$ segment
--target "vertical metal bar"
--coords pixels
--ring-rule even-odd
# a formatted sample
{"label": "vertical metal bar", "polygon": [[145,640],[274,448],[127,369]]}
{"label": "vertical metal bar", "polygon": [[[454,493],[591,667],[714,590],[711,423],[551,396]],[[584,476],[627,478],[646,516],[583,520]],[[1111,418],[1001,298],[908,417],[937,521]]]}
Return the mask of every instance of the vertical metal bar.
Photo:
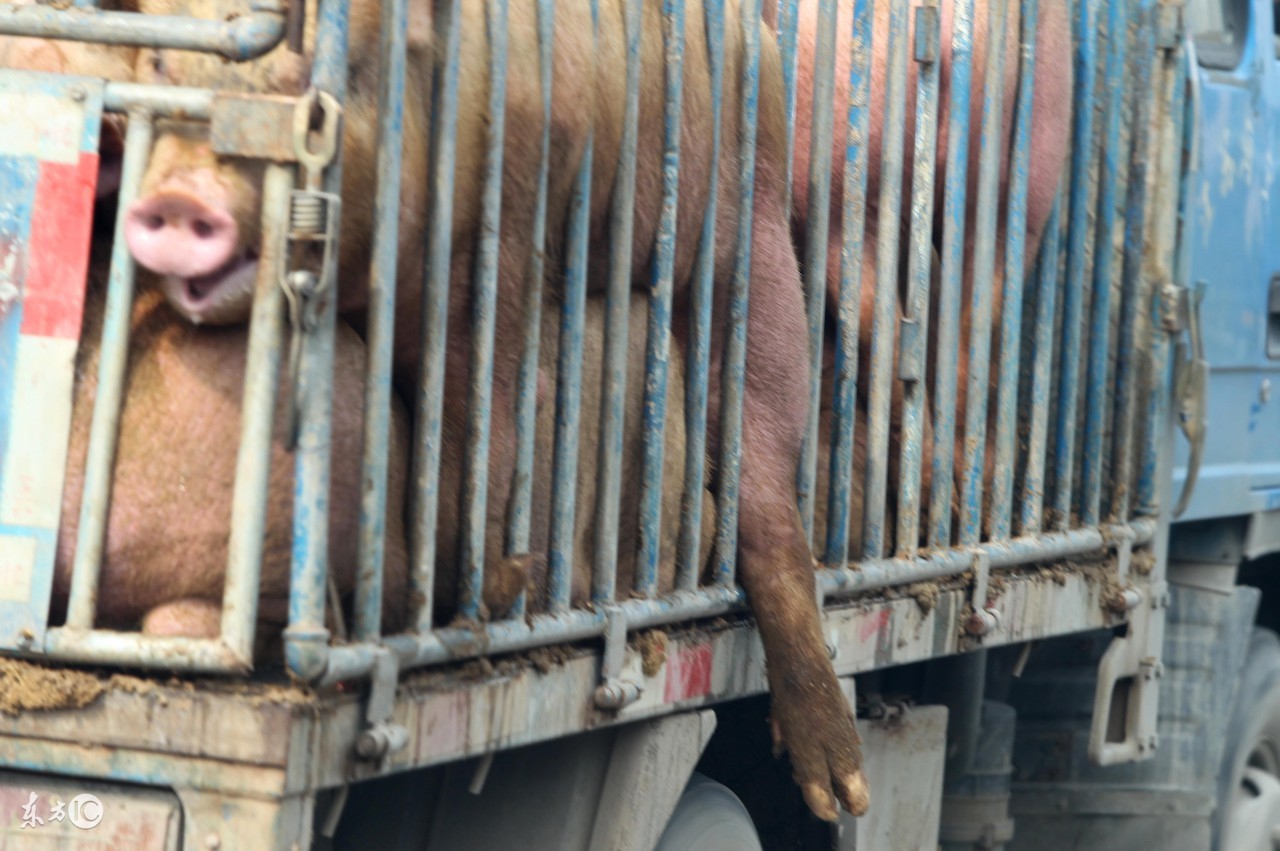
{"label": "vertical metal bar", "polygon": [[1130,495],[1135,436],[1134,429],[1137,401],[1135,357],[1139,319],[1150,307],[1150,284],[1143,272],[1146,234],[1147,160],[1150,153],[1152,102],[1151,76],[1154,59],[1154,0],[1139,0],[1135,52],[1131,62],[1130,91],[1133,117],[1130,132],[1129,168],[1127,177],[1120,333],[1115,372],[1115,391],[1117,404],[1112,432],[1113,450],[1110,515],[1118,519],[1127,519],[1131,502]]}
{"label": "vertical metal bar", "polygon": [[938,111],[940,36],[940,14],[938,5],[930,2],[916,8],[914,59],[918,65],[913,161],[913,176],[908,276],[910,290],[903,319],[899,375],[904,387],[903,403],[896,550],[900,556],[913,556],[918,548],[921,493],[920,488],[923,445],[926,345],[928,336],[934,209]]}
{"label": "vertical metal bar", "polygon": [[413,479],[415,489],[411,561],[412,598],[417,606],[415,620],[418,632],[429,632],[432,620],[441,444],[441,430],[451,251],[457,116],[460,27],[460,0],[435,0],[434,17],[437,41],[444,49],[437,54],[433,75],[431,158],[430,169],[431,206],[428,217],[425,279],[423,284],[422,351]]}
{"label": "vertical metal bar", "polygon": [[132,311],[135,266],[124,236],[125,217],[122,213],[135,199],[151,148],[153,132],[152,118],[149,112],[138,109],[130,112],[122,166],[122,173],[103,326],[96,395],[92,418],[66,623],[71,629],[89,629],[93,627],[108,514],[113,465],[118,436]]}
{"label": "vertical metal bar", "polygon": [[881,151],[874,317],[871,346],[871,386],[869,390],[867,470],[864,503],[864,557],[882,558],[885,548],[884,516],[887,499],[888,451],[898,296],[899,247],[904,150],[907,56],[908,0],[889,0],[891,6],[887,53],[888,64]]}
{"label": "vertical metal bar", "polygon": [[485,8],[489,50],[489,95],[484,178],[476,270],[472,288],[471,364],[469,372],[467,410],[468,417],[466,466],[462,486],[462,498],[465,509],[460,545],[459,615],[466,619],[478,619],[482,608],[488,492],[488,465],[494,358],[495,318],[498,282],[507,64],[507,0],[487,0]]}
{"label": "vertical metal bar", "polygon": [[739,149],[739,212],[734,273],[731,287],[727,320],[729,324],[722,367],[720,475],[716,545],[716,582],[722,585],[733,584],[736,564],[741,441],[752,236],[760,57],[759,30],[761,0],[743,0],[741,21],[743,42],[742,51],[742,92]]}
{"label": "vertical metal bar", "polygon": [[[291,671],[304,678],[319,675],[316,669],[324,664],[328,633],[325,627],[326,583],[328,568],[328,504],[330,476],[332,393],[336,298],[323,299],[313,330],[303,338],[298,379],[300,403],[295,469],[293,540],[287,656]],[[348,4],[339,0],[320,0],[318,11],[312,83],[344,104],[347,90]],[[341,192],[342,158],[340,146],[324,175],[324,190],[335,195]],[[322,272],[335,287],[336,261]],[[334,239],[341,237],[335,225]]]}
{"label": "vertical metal bar", "polygon": [[[1175,284],[1186,284],[1177,260],[1181,254],[1183,215],[1188,206],[1189,181],[1183,171],[1184,165],[1191,162],[1191,138],[1195,130],[1187,94],[1187,76],[1190,57],[1176,52],[1166,62],[1174,67],[1166,73],[1172,89],[1161,89],[1158,103],[1169,103],[1166,137],[1160,162],[1152,211],[1155,215],[1156,244],[1160,246],[1160,268],[1170,270]],[[1164,294],[1157,292],[1151,304],[1152,337],[1150,363],[1151,391],[1148,395],[1144,415],[1146,419],[1141,461],[1137,483],[1135,513],[1145,515],[1158,514],[1157,479],[1161,439],[1164,435],[1171,389],[1168,373],[1171,338],[1164,325],[1160,307]]]}
{"label": "vertical metal bar", "polygon": [[990,7],[987,61],[985,73],[982,136],[977,193],[977,211],[975,223],[971,313],[968,340],[968,386],[966,402],[959,540],[962,545],[978,543],[981,533],[981,512],[983,495],[990,363],[989,358],[994,290],[994,269],[998,188],[1002,144],[1002,109],[1005,57],[1005,32],[1008,0],[997,0]]}
{"label": "vertical metal bar", "polygon": [[812,85],[812,110],[809,158],[807,224],[805,238],[803,271],[807,309],[810,373],[808,425],[797,473],[798,506],[806,536],[812,544],[819,416],[823,375],[823,336],[826,301],[826,274],[829,233],[836,35],[838,6],[835,0],[821,0],[816,35],[816,51]]}
{"label": "vertical metal bar", "polygon": [[843,180],[841,273],[836,324],[837,329],[827,523],[824,561],[830,567],[843,567],[848,558],[848,538],[858,370],[863,251],[869,148],[868,144],[870,109],[869,100],[873,30],[873,0],[855,0],[850,48],[850,76]]}
{"label": "vertical metal bar", "polygon": [[947,160],[946,167],[941,281],[939,297],[934,405],[935,420],[930,503],[930,546],[936,548],[950,545],[956,410],[957,367],[961,287],[964,268],[965,227],[973,39],[973,0],[954,0]]}
{"label": "vertical metal bar", "polygon": [[990,539],[999,540],[1009,537],[1012,519],[1018,384],[1021,365],[1021,337],[1028,182],[1034,94],[1038,0],[1021,0],[1020,64],[1006,216],[1006,236],[1004,270],[994,473],[988,517]]}
{"label": "vertical metal bar", "polygon": [[[246,371],[242,399],[242,422],[233,492],[231,525],[221,627],[223,640],[239,657],[251,661],[259,597],[262,550],[265,532],[274,412],[278,392],[284,316],[284,295],[279,283],[283,278],[285,259],[283,252],[289,225],[290,195],[294,181],[293,168],[271,163],[266,168],[262,203],[263,227],[260,258],[249,333]],[[313,527],[328,526],[326,512],[318,514]],[[312,580],[318,582],[323,600],[324,572]]]}
{"label": "vertical metal bar", "polygon": [[405,88],[407,0],[388,0],[383,5],[380,36],[379,115],[377,178],[367,335],[363,461],[358,574],[353,638],[358,641],[375,640],[381,632],[387,483],[390,422],[393,335],[396,298],[404,92]]}
{"label": "vertical metal bar", "polygon": [[[790,210],[792,206],[792,193],[794,173],[794,134],[796,110],[798,18],[799,0],[775,0],[778,4],[778,28],[777,37],[782,60],[784,97],[787,124],[786,149],[786,163],[784,200],[785,208]],[[704,7],[710,8],[711,2],[704,0]],[[723,2],[719,2],[722,14]]]}
{"label": "vertical metal bar", "polygon": [[[590,229],[591,180],[594,144],[594,136],[589,134],[570,203],[568,224],[564,298],[561,311],[553,473],[552,515],[549,554],[549,611],[554,614],[568,610],[571,586],[580,410],[583,328]],[[598,18],[598,0],[590,0],[593,23],[593,44]]]}
{"label": "vertical metal bar", "polygon": [[664,119],[663,202],[656,242],[649,303],[644,411],[644,460],[640,510],[640,556],[637,567],[636,591],[644,597],[653,597],[660,556],[660,531],[663,490],[664,450],[673,277],[678,204],[684,45],[685,0],[664,0],[663,7],[666,84]]}
{"label": "vertical metal bar", "polygon": [[620,157],[612,194],[610,217],[610,265],[606,304],[606,332],[604,342],[604,384],[599,426],[598,479],[593,584],[592,599],[597,603],[611,602],[615,595],[620,499],[620,488],[629,343],[629,314],[632,273],[633,236],[642,10],[640,0],[628,0],[625,7],[626,45],[626,95]]}
{"label": "vertical metal bar", "polygon": [[706,452],[708,378],[715,256],[715,239],[718,202],[724,63],[724,0],[703,0],[711,89],[711,160],[709,164],[709,191],[695,267],[692,300],[692,316],[686,373],[686,460],[677,561],[677,589],[694,591],[698,581]]}
{"label": "vertical metal bar", "polygon": [[1040,532],[1044,496],[1048,417],[1051,396],[1050,373],[1053,350],[1052,336],[1056,306],[1060,241],[1060,224],[1063,194],[1061,190],[1057,193],[1045,231],[1035,275],[1037,290],[1034,353],[1030,391],[1031,418],[1021,504],[1020,533],[1024,535]]}
{"label": "vertical metal bar", "polygon": [[1104,84],[1107,92],[1106,127],[1098,192],[1097,229],[1095,238],[1093,288],[1086,394],[1081,503],[1081,521],[1086,525],[1096,525],[1100,516],[1102,465],[1102,447],[1105,413],[1111,390],[1106,381],[1108,363],[1112,293],[1112,239],[1116,222],[1120,156],[1120,128],[1124,97],[1125,49],[1128,35],[1125,3],[1108,4],[1108,49]]}
{"label": "vertical metal bar", "polygon": [[1063,317],[1054,466],[1053,528],[1061,530],[1070,527],[1077,405],[1079,390],[1083,304],[1087,296],[1088,279],[1086,273],[1090,191],[1096,160],[1093,134],[1096,73],[1096,34],[1089,0],[1075,0],[1075,108],[1069,188],[1069,212],[1066,275],[1063,290]]}
{"label": "vertical metal bar", "polygon": [[[537,0],[540,81],[542,94],[543,117],[531,252],[525,284],[524,318],[524,345],[518,374],[516,404],[516,460],[506,554],[526,553],[529,549],[534,455],[536,428],[540,333],[546,235],[546,215],[549,171],[553,76],[555,0]],[[523,590],[512,608],[511,617],[517,620],[524,615],[526,599]]]}

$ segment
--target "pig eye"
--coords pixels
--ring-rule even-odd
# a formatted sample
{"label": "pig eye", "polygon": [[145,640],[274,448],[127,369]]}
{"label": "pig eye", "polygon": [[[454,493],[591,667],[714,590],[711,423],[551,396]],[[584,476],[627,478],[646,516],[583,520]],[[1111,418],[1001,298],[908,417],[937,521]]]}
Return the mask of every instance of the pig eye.
{"label": "pig eye", "polygon": [[158,77],[163,77],[165,72],[165,63],[160,51],[152,51],[150,59],[153,72]]}

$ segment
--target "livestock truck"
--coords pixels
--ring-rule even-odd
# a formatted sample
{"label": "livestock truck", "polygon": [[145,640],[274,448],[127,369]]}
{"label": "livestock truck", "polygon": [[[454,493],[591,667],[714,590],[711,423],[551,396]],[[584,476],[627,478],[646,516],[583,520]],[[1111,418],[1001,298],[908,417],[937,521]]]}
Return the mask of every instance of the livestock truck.
{"label": "livestock truck", "polygon": [[[341,162],[334,157],[348,86],[348,0],[319,0],[315,38],[305,37],[306,3],[257,0],[224,19],[160,16],[81,0],[0,8],[0,34],[81,43],[204,52],[236,64],[276,51],[312,51],[307,90],[277,94],[8,67],[0,82],[0,848],[156,849],[453,848],[1266,849],[1280,843],[1280,646],[1272,562],[1280,545],[1280,410],[1270,400],[1280,352],[1280,240],[1271,214],[1280,132],[1280,18],[1262,0],[1069,0],[1071,67],[1037,67],[1035,24],[1051,0],[976,4],[991,45],[1017,19],[1019,51],[973,57],[975,1],[853,0],[850,39],[832,40],[837,3],[821,0],[817,43],[798,38],[799,2],[783,0],[776,16],[790,149],[800,148],[796,111],[810,109],[809,211],[841,210],[838,252],[826,253],[826,217],[796,230],[809,306],[813,409],[829,392],[839,400],[824,430],[812,416],[797,481],[828,651],[862,738],[871,809],[833,824],[813,818],[770,742],[765,653],[735,570],[743,347],[728,347],[723,418],[707,421],[708,364],[689,347],[683,433],[691,463],[665,477],[693,496],[709,479],[707,433],[719,434],[713,512],[682,500],[675,586],[658,590],[651,579],[662,511],[617,521],[622,472],[662,480],[672,302],[670,270],[645,289],[643,459],[623,459],[617,428],[580,458],[582,373],[613,375],[598,392],[621,411],[628,347],[614,345],[594,372],[582,368],[583,266],[611,249],[567,223],[584,260],[566,272],[553,318],[560,343],[550,481],[538,490],[532,416],[520,420],[506,552],[527,549],[535,500],[550,500],[549,605],[489,617],[477,603],[484,562],[482,461],[468,469],[469,549],[453,564],[433,563],[440,448],[416,439],[407,515],[413,538],[409,627],[384,635],[375,611],[385,568],[376,546],[361,546],[353,628],[325,618],[332,574],[326,548],[338,220]],[[125,398],[135,262],[113,222],[137,195],[157,125],[175,118],[205,126],[216,156],[266,164],[262,256],[250,329],[220,634],[202,639],[106,628],[95,621],[121,402]],[[507,53],[491,48],[518,4],[434,2],[426,301],[445,299],[458,109],[457,73],[469,50],[501,77]],[[62,503],[91,238],[109,240],[110,267],[69,600],[52,605]],[[294,485],[287,628],[274,652],[253,653],[273,412],[289,414]],[[371,293],[394,292],[395,219],[407,2],[385,0],[380,28],[379,205]],[[392,319],[385,309],[363,329],[370,359],[360,540],[376,540],[385,527]],[[1025,243],[1033,85],[1071,78],[1065,164],[1040,245]],[[760,76],[759,1],[697,5],[710,56],[740,27],[743,97],[707,105],[753,129]],[[422,411],[459,412],[487,440],[490,388],[481,375],[466,398],[444,398],[429,378],[451,328],[425,332]],[[126,118],[119,194],[94,207],[93,183],[105,122]],[[574,551],[575,483],[597,475],[605,504],[593,554]],[[536,365],[540,320],[527,321],[523,340],[497,339],[481,308],[472,315],[475,359],[505,348]],[[665,100],[678,104],[684,4],[664,2]],[[635,593],[616,592],[618,522],[639,528]],[[555,1],[537,0],[541,91],[553,89]],[[432,619],[433,572],[457,570],[460,620]],[[736,286],[723,333],[741,343],[754,293]],[[493,296],[491,239],[468,286],[477,305]],[[667,111],[663,168],[679,173],[679,118]],[[846,285],[831,317],[824,318],[825,275],[839,263]],[[812,103],[797,97],[797,56],[812,48]],[[697,527],[715,523],[710,571],[697,564]],[[502,146],[501,86],[488,114],[490,154]],[[850,73],[848,112],[827,98],[838,67]],[[586,602],[568,597],[574,567],[595,578]],[[875,318],[860,342],[859,285]],[[695,338],[708,339],[710,309],[688,321]],[[868,127],[883,128],[879,160],[869,160]],[[754,133],[734,153],[749,177]],[[1017,63],[1016,86],[1003,90],[1004,62]],[[903,227],[864,228],[870,211]],[[616,229],[629,204],[626,188],[612,209]],[[562,168],[542,148],[541,179]],[[948,140],[935,163],[927,154],[941,129]],[[876,50],[887,59],[883,79],[869,71]],[[1015,105],[1002,145],[1001,103]],[[844,179],[830,179],[832,138]],[[519,396],[539,395],[528,369]]]}

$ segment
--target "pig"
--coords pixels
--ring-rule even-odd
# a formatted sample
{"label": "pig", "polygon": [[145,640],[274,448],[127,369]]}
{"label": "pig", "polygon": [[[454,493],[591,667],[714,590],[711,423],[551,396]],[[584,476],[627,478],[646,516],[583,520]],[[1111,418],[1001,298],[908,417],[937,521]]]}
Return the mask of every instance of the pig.
{"label": "pig", "polygon": [[[776,745],[789,749],[795,777],[815,814],[834,821],[839,803],[855,815],[870,803],[853,714],[839,687],[823,639],[814,590],[814,563],[796,507],[796,471],[805,429],[808,371],[803,293],[784,202],[786,139],[780,56],[772,39],[761,37],[759,102],[740,474],[738,572],[756,617],[766,653]],[[557,5],[546,246],[533,246],[534,190],[543,119],[535,4],[511,3],[508,32],[502,203],[494,350],[487,525],[498,536],[505,521],[514,465],[514,392],[520,352],[505,342],[521,338],[526,270],[532,252],[546,250],[549,292],[559,287],[567,248],[563,242],[575,177],[589,138],[595,140],[590,191],[589,245],[604,246],[619,160],[625,99],[625,31],[621,6],[603,3],[595,36],[587,0],[564,0]],[[195,323],[241,322],[248,312],[248,284],[258,256],[260,168],[242,160],[216,158],[203,129],[159,124],[151,160],[124,230],[135,259],[157,275],[175,309]],[[441,446],[447,454],[466,446],[463,407],[469,371],[471,301],[467,285],[476,257],[485,144],[490,130],[487,32],[483,2],[466,0],[461,5],[461,40],[449,289]],[[338,307],[356,312],[366,305],[374,178],[377,2],[358,0],[352,4],[350,89],[343,130],[343,220]],[[399,213],[401,232],[394,366],[398,387],[411,390],[421,350],[422,238],[429,184],[424,173],[431,18],[427,0],[412,0],[410,10],[404,180]],[[689,331],[690,280],[710,188],[710,81],[702,3],[687,5],[680,176],[673,277],[673,332],[683,346]],[[646,288],[662,204],[660,178],[664,70],[660,5],[647,1],[642,16],[638,157],[631,267],[634,287]],[[244,67],[173,51],[144,51],[138,66],[142,80],[299,95],[311,77],[306,60],[280,49]],[[720,381],[729,285],[735,264],[738,206],[739,110],[729,107],[723,115],[715,248],[716,292],[712,339],[709,423],[720,422]],[[744,26],[762,27],[731,1],[727,7],[724,103],[740,103]],[[229,0],[142,0],[142,10],[219,19],[239,7]],[[492,583],[495,588],[520,587],[531,557],[490,552],[484,568],[516,578]],[[607,251],[589,253],[588,289],[598,293],[607,282]],[[718,429],[712,427],[709,455],[719,458]],[[493,613],[509,601],[485,599]]]}
{"label": "pig", "polygon": [[[597,478],[604,358],[605,298],[594,294],[585,305],[582,385],[573,572],[569,599],[575,607],[591,601],[591,567],[595,554]],[[641,293],[632,293],[630,304],[625,402],[616,580],[618,597],[624,598],[633,590],[636,564],[639,552],[639,514],[643,443],[642,429],[647,300]],[[684,407],[685,374],[682,353],[674,349],[669,365],[657,592],[672,591],[683,490],[686,445]],[[538,411],[530,549],[535,555],[530,578],[531,610],[543,610],[546,593],[545,569],[549,535],[555,416],[555,407],[549,397]],[[559,347],[559,305],[552,303],[544,306],[539,360],[549,388],[553,386]],[[698,566],[705,566],[714,534],[716,511],[713,496],[703,489]]]}
{"label": "pig", "polygon": [[[196,328],[171,309],[157,290],[143,290],[137,294],[131,316],[131,342],[112,479],[97,606],[98,626],[128,630],[140,626],[145,634],[210,638],[219,635],[235,470],[241,427],[240,405],[246,360],[247,327]],[[337,590],[344,595],[353,589],[361,480],[360,468],[364,362],[364,347],[351,329],[340,326],[336,340],[329,557]],[[83,338],[78,354],[67,469],[55,561],[54,597],[60,609],[69,593],[92,416],[98,378],[99,346],[105,301],[104,276],[96,273],[88,291]],[[280,404],[275,419],[262,564],[258,651],[262,652],[286,625],[292,536],[293,458],[285,449],[286,405]],[[390,625],[403,622],[408,550],[403,509],[408,432],[402,405],[393,408],[385,558],[384,613]]]}
{"label": "pig", "polygon": [[[1035,33],[1037,51],[1027,196],[1024,274],[1036,255],[1065,163],[1070,132],[1072,89],[1071,60],[1070,21],[1065,2],[1051,0],[1040,5]],[[871,35],[871,108],[868,127],[867,230],[862,266],[860,345],[864,387],[869,363],[876,272],[875,247],[879,227],[898,225],[880,221],[879,204],[890,3],[875,4]],[[973,281],[974,239],[983,91],[990,23],[988,3],[974,4],[969,156],[966,201],[966,233],[957,370],[957,459],[963,451],[969,351],[965,329],[969,329]],[[808,182],[819,0],[800,0],[797,22],[797,85],[792,216],[799,235],[808,220]],[[999,334],[1003,288],[1005,223],[1003,198],[1007,195],[1016,93],[1019,82],[1020,5],[1010,1],[1005,24],[1005,60],[1001,126],[1000,210],[993,280],[993,332]],[[934,241],[940,247],[950,113],[952,3],[942,3],[938,135],[933,159],[936,167]],[[836,133],[832,140],[832,186],[842,186],[853,0],[838,2],[834,107]],[[838,299],[842,233],[840,192],[832,192],[827,268],[828,301],[833,307]],[[917,64],[907,56],[904,149],[913,150]],[[937,372],[938,358],[936,334],[929,335],[929,376]],[[906,156],[902,187],[909,194],[912,177],[912,157]],[[937,281],[931,289],[931,327],[937,328]],[[777,4],[765,2],[767,21],[776,26]],[[900,402],[901,386],[895,381],[892,402],[895,412]],[[987,476],[991,475],[993,452],[988,439]],[[903,228],[909,223],[910,203],[903,204]],[[992,362],[991,387],[998,381],[998,364]],[[908,47],[916,18],[908,14]],[[905,276],[900,274],[900,294],[905,291]],[[994,435],[993,407],[988,435]]]}

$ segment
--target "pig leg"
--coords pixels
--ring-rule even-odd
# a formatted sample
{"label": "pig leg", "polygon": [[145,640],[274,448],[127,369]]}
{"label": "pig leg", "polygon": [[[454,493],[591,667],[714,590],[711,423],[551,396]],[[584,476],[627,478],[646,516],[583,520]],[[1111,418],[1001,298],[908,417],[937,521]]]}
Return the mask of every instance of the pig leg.
{"label": "pig leg", "polygon": [[[852,814],[864,814],[870,802],[861,768],[860,742],[851,710],[840,689],[827,652],[815,596],[814,561],[806,541],[796,505],[796,471],[806,424],[807,397],[806,323],[801,284],[784,209],[769,193],[757,191],[755,198],[751,297],[743,420],[739,533],[740,577],[756,617],[766,652],[775,745],[789,749],[795,778],[812,812],[827,820],[837,819],[837,800]],[[761,172],[771,168],[768,162],[759,163]]]}
{"label": "pig leg", "polygon": [[146,635],[204,638],[217,638],[221,630],[221,601],[196,598],[187,598],[159,605],[151,609],[143,618],[141,631]]}

